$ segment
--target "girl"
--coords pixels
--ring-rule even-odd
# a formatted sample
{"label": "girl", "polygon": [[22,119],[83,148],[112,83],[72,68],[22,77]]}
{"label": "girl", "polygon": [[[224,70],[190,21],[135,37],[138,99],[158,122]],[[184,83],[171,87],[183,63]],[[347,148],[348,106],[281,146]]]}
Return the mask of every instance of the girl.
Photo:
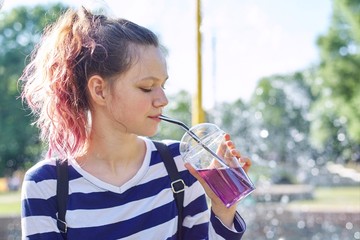
{"label": "girl", "polygon": [[[41,137],[49,146],[48,155],[45,160],[39,162],[27,172],[22,188],[22,233],[24,239],[110,239],[177,239],[178,212],[170,184],[168,174],[153,142],[146,137],[155,135],[160,121],[159,117],[168,102],[164,92],[164,86],[168,78],[166,62],[157,38],[150,30],[124,19],[111,19],[101,15],[94,15],[84,9],[75,11],[68,9],[56,23],[46,29],[41,42],[33,53],[31,61],[25,69],[22,78],[24,82],[22,95],[36,116],[36,122],[41,131]],[[185,188],[181,229],[183,239],[240,239],[245,229],[245,223],[236,211],[236,205],[230,208],[225,207],[191,166],[184,165],[180,155],[178,142],[166,141],[168,147],[185,184]],[[57,228],[56,158],[67,159],[69,178],[69,189],[66,216],[66,235]],[[204,190],[211,199],[211,211],[207,206]],[[233,155],[240,158],[240,154],[233,146]],[[246,172],[251,164],[249,160],[245,166]],[[228,138],[228,144],[233,145]]]}

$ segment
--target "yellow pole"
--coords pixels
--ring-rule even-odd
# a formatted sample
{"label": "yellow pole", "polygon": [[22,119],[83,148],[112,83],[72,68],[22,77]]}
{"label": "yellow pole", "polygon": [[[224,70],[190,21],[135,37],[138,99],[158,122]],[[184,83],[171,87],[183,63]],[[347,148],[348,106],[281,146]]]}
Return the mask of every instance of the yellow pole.
{"label": "yellow pole", "polygon": [[200,27],[201,29],[201,0],[197,0],[196,16],[197,18],[197,77],[196,92],[195,96],[193,100],[192,123],[192,125],[195,125],[201,123],[205,121],[205,116],[204,111],[202,105],[202,51],[202,37]]}

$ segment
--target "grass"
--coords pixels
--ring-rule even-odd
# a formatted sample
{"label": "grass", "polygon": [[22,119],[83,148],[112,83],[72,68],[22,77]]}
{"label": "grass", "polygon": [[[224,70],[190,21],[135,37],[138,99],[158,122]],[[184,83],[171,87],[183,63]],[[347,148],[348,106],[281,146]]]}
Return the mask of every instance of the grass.
{"label": "grass", "polygon": [[306,208],[310,210],[339,211],[355,211],[360,212],[360,187],[323,187],[319,188],[316,188],[314,194],[314,199],[297,201],[291,202],[289,205],[290,208]]}
{"label": "grass", "polygon": [[7,216],[16,215],[20,215],[20,204],[21,202],[20,191],[18,191],[14,192],[0,193],[0,216]]}

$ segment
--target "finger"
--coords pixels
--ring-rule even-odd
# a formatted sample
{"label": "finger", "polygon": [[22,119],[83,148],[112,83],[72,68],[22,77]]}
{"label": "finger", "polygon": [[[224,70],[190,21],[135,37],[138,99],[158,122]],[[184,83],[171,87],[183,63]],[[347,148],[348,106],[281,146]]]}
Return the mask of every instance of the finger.
{"label": "finger", "polygon": [[252,165],[252,160],[251,162],[250,158],[246,157],[242,157],[241,156],[240,161],[243,165],[243,168],[246,173],[247,173]]}
{"label": "finger", "polygon": [[241,157],[241,155],[240,151],[236,149],[235,144],[230,140],[226,142],[226,144],[231,153],[234,157],[239,158]]}
{"label": "finger", "polygon": [[236,149],[231,149],[231,152],[232,156],[233,156],[239,159],[240,157],[241,159],[241,156],[240,151],[239,151]]}
{"label": "finger", "polygon": [[224,135],[225,141],[229,141],[231,138],[229,134],[227,133]]}
{"label": "finger", "polygon": [[231,149],[235,148],[235,146],[232,140],[228,140],[225,142],[227,147]]}

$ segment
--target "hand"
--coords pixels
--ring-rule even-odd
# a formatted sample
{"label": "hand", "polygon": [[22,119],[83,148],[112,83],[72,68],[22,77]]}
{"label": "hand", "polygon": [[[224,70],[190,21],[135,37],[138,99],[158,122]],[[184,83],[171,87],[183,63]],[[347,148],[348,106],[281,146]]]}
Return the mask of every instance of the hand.
{"label": "hand", "polygon": [[[235,147],[234,143],[231,141],[230,136],[229,134],[225,134],[224,139],[225,137],[225,140],[223,144],[221,144],[217,150],[217,154],[225,160],[229,166],[234,165],[233,163],[232,165],[233,157],[234,157],[238,159],[240,164],[246,173],[247,173],[250,168],[252,164],[251,160],[247,157],[242,157],[240,153]],[[234,166],[232,167],[236,167],[238,166]]]}
{"label": "hand", "polygon": [[[212,209],[214,213],[226,226],[231,227],[233,223],[236,211],[237,205],[236,203],[228,209],[202,178],[198,172],[189,163],[185,163],[185,166],[189,171],[199,182],[203,187],[208,197],[210,198],[211,202]],[[234,144],[231,140],[229,134],[225,134],[225,139],[224,143],[220,145],[216,152],[219,156],[223,158],[230,166],[235,164],[230,164],[234,161],[234,157],[238,160],[240,164],[247,173],[251,166],[251,160],[246,157],[241,157],[240,151],[236,149]],[[214,165],[219,164],[215,159],[209,168],[218,167]]]}
{"label": "hand", "polygon": [[230,136],[229,134],[225,134],[225,142],[228,148],[232,152],[230,152],[232,156],[237,158],[238,159],[240,164],[246,173],[248,172],[252,164],[251,160],[247,157],[242,157],[240,153],[235,147],[234,143],[231,141]]}
{"label": "hand", "polygon": [[231,228],[233,224],[236,211],[237,204],[235,204],[229,208],[226,207],[223,203],[212,190],[199,174],[192,166],[190,163],[185,163],[185,166],[189,171],[199,182],[203,187],[207,196],[210,198],[211,202],[211,206],[212,210],[217,217],[221,220],[223,224],[229,228]]}

